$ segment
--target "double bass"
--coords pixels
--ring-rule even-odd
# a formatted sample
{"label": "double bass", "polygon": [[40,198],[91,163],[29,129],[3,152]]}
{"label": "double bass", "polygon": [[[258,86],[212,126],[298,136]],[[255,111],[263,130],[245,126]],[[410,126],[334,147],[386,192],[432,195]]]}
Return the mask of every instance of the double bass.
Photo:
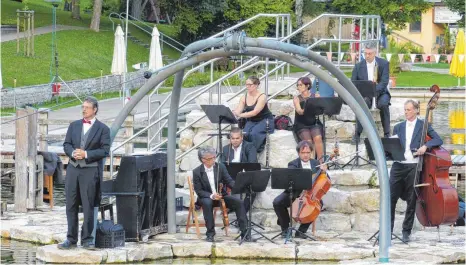
{"label": "double bass", "polygon": [[[455,223],[458,217],[459,206],[458,195],[456,190],[449,181],[449,169],[452,164],[451,158],[449,152],[441,147],[435,147],[429,152],[425,152],[424,156],[419,156],[419,160],[416,169],[414,190],[417,197],[416,206],[416,214],[417,218],[421,224],[426,227],[435,227],[444,224],[446,225]],[[440,94],[440,89],[437,85],[433,85],[430,89],[434,94],[429,101],[423,126],[420,147],[431,138],[427,135],[428,125],[428,119],[430,112],[436,107]]]}

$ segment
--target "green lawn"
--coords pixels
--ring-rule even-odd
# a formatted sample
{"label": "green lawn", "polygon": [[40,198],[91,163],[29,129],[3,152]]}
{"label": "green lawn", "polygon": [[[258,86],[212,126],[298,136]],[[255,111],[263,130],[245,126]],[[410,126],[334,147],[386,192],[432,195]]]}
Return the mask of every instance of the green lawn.
{"label": "green lawn", "polygon": [[[402,72],[397,75],[396,84],[397,87],[429,87],[433,85],[433,84],[437,84],[440,88],[445,87],[457,86],[457,78],[449,75],[443,74],[439,74],[431,72]],[[351,72],[344,73],[349,77],[351,77]]]}
{"label": "green lawn", "polygon": [[450,64],[446,63],[424,63],[422,64],[414,64],[414,66],[425,68],[442,69],[448,69],[450,68]]}

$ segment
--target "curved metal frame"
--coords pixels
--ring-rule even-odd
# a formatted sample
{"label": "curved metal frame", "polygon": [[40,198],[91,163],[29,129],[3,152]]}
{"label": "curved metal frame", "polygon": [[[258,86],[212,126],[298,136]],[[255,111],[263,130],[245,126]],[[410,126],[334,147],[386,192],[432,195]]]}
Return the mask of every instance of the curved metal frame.
{"label": "curved metal frame", "polygon": [[[242,34],[235,33],[224,38],[213,38],[199,41],[187,46],[180,59],[172,64],[161,69],[143,86],[123,108],[112,125],[111,135],[112,141],[126,117],[148,91],[170,76],[176,73],[172,94],[168,124],[168,146],[167,150],[168,162],[167,171],[168,229],[168,233],[176,233],[175,194],[175,168],[177,117],[184,69],[197,63],[215,58],[243,54],[261,56],[278,59],[300,67],[312,73],[318,78],[331,85],[355,113],[368,135],[369,141],[373,149],[378,169],[380,184],[380,230],[379,261],[387,263],[389,259],[388,250],[390,243],[390,209],[388,172],[381,142],[377,134],[375,123],[362,97],[349,79],[336,67],[318,54],[295,45],[272,40],[247,38]],[[300,55],[319,64],[335,76],[338,80],[337,82],[324,71],[313,65],[308,61],[303,61],[294,55]],[[224,48],[202,52],[205,49],[222,47]]]}

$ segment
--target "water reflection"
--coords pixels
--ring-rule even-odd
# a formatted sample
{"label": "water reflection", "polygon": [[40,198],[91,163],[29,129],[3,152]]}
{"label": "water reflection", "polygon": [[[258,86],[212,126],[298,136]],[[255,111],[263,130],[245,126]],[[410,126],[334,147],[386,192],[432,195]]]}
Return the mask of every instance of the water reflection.
{"label": "water reflection", "polygon": [[36,264],[36,250],[38,246],[31,243],[25,242],[15,241],[2,238],[1,241],[1,264]]}

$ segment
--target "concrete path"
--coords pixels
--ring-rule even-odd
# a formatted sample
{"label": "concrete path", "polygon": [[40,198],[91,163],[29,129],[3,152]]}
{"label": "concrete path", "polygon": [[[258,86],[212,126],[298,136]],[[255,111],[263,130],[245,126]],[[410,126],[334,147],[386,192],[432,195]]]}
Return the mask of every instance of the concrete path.
{"label": "concrete path", "polygon": [[[13,213],[13,205],[8,205],[8,211],[1,217],[2,221],[1,233],[2,237],[31,242],[36,242],[47,246],[38,246],[35,251],[37,259],[50,263],[130,263],[161,259],[170,259],[181,261],[187,258],[205,258],[209,264],[217,259],[228,259],[232,263],[236,263],[243,259],[252,259],[253,263],[261,264],[285,260],[287,265],[305,262],[359,264],[377,264],[379,257],[379,248],[367,240],[372,233],[354,231],[346,232],[325,231],[317,228],[315,237],[317,241],[297,239],[284,245],[284,239],[278,238],[271,243],[262,238],[254,242],[247,242],[241,245],[234,239],[238,232],[235,228],[231,227],[229,236],[225,236],[224,231],[217,227],[215,243],[205,242],[205,227],[201,231],[201,239],[197,238],[194,228],[186,235],[183,223],[186,211],[177,212],[177,222],[180,226],[180,232],[176,234],[161,234],[152,238],[147,242],[126,242],[124,247],[91,251],[80,248],[66,251],[57,249],[56,243],[66,240],[66,220],[65,207],[56,207],[52,210],[47,207],[25,213]],[[436,228],[427,228],[422,231],[414,231],[411,237],[412,241],[406,244],[394,239],[389,250],[391,264],[424,264],[465,263],[465,227],[457,227],[441,226],[438,235]],[[267,229],[264,234],[270,238],[280,231]],[[221,217],[216,219],[221,223]],[[254,240],[259,237],[253,235]]]}
{"label": "concrete path", "polygon": [[[52,25],[48,25],[50,26],[39,27],[33,30],[35,35],[40,35],[50,33],[53,31]],[[89,28],[76,26],[62,25],[57,25],[56,27],[56,31],[69,30],[86,30]],[[4,42],[16,40],[18,34],[14,33],[9,33],[7,34],[1,35],[0,40],[0,42]],[[20,35],[20,38],[24,38],[24,33],[20,31],[19,37]]]}

